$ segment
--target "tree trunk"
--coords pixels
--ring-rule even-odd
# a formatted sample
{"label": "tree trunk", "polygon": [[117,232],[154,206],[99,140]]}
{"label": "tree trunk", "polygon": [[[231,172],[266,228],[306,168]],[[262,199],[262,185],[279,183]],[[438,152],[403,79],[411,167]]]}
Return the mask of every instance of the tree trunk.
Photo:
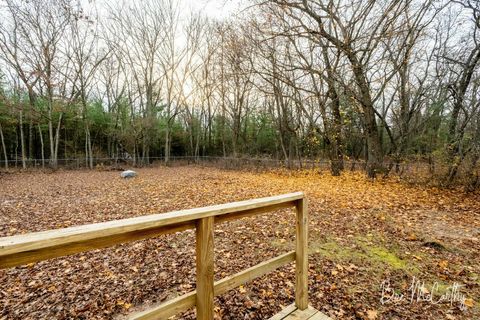
{"label": "tree trunk", "polygon": [[167,126],[165,136],[165,142],[164,149],[165,157],[164,161],[167,166],[170,160],[170,132],[169,125],[167,122]]}
{"label": "tree trunk", "polygon": [[31,159],[35,158],[34,154],[33,145],[33,121],[31,117],[31,112],[33,111],[30,111],[29,127],[28,138],[28,158]]}
{"label": "tree trunk", "polygon": [[279,136],[279,137],[281,148],[283,155],[284,158],[288,165],[288,154],[286,150],[284,139],[284,137],[282,131],[280,131]]}
{"label": "tree trunk", "polygon": [[23,112],[21,109],[19,112],[19,126],[20,132],[21,148],[22,166],[23,169],[26,169],[26,151],[24,138],[23,121]]}
{"label": "tree trunk", "polygon": [[40,140],[41,146],[41,152],[42,168],[44,168],[45,164],[44,147],[43,135],[42,132],[40,124],[38,124],[38,128]]}
{"label": "tree trunk", "polygon": [[383,171],[383,154],[381,142],[376,121],[375,112],[372,99],[367,81],[365,78],[365,73],[362,67],[353,53],[350,53],[348,57],[352,65],[353,73],[361,94],[361,99],[360,100],[363,113],[363,120],[366,138],[366,142],[368,147],[367,161],[366,168],[368,177],[375,178],[377,173]]}
{"label": "tree trunk", "polygon": [[93,169],[93,152],[92,148],[91,133],[89,129],[88,134],[88,141],[89,159],[89,165],[90,169]]}
{"label": "tree trunk", "polygon": [[450,120],[449,123],[448,137],[447,154],[450,165],[447,177],[447,184],[451,184],[455,178],[462,160],[466,156],[460,154],[461,145],[465,134],[464,129],[465,126],[458,124],[460,112],[462,110],[467,90],[470,84],[477,65],[480,61],[480,44],[477,44],[476,46],[470,54],[464,65],[459,81],[454,85],[453,94],[454,102]]}
{"label": "tree trunk", "polygon": [[326,46],[322,44],[322,55],[326,65],[327,77],[326,79],[328,87],[327,94],[331,101],[331,106],[333,117],[332,132],[332,136],[330,148],[331,170],[333,176],[339,176],[344,169],[342,138],[342,119],[340,111],[340,101],[334,81],[335,77]]}
{"label": "tree trunk", "polygon": [[335,96],[334,101],[332,101],[332,112],[334,117],[333,122],[333,136],[332,151],[332,162],[331,167],[332,171],[332,175],[339,176],[344,169],[344,162],[342,142],[342,122],[339,105],[339,101],[338,97],[335,92],[334,96]]}
{"label": "tree trunk", "polygon": [[0,122],[0,137],[3,151],[5,162],[5,169],[8,169],[8,159],[7,152],[5,144],[3,132],[2,127]]}
{"label": "tree trunk", "polygon": [[367,168],[366,166],[368,177],[375,178],[377,173],[383,171],[383,157],[381,143],[379,137],[374,114],[373,115],[373,109],[365,112],[365,123],[367,138],[368,153]]}
{"label": "tree trunk", "polygon": [[61,124],[63,116],[63,113],[60,113],[59,117],[55,134],[54,138],[53,135],[53,129],[52,121],[49,121],[49,125],[52,129],[50,134],[51,136],[51,140],[53,141],[54,145],[52,145],[53,152],[51,157],[51,161],[52,167],[56,169],[58,164],[58,150],[59,146],[60,134]]}
{"label": "tree trunk", "polygon": [[33,118],[33,114],[35,107],[35,95],[31,86],[27,86],[29,99],[29,123],[28,152],[28,156],[31,160],[35,157],[34,153],[33,144],[33,135],[34,129]]}
{"label": "tree trunk", "polygon": [[93,169],[93,156],[91,140],[91,136],[89,126],[88,124],[85,124],[85,155],[86,159],[85,160],[86,165],[89,169]]}
{"label": "tree trunk", "polygon": [[48,108],[48,124],[49,136],[50,156],[50,165],[54,168],[56,167],[55,152],[55,145],[54,140],[53,125],[52,112],[52,108],[50,105]]}
{"label": "tree trunk", "polygon": [[137,162],[137,144],[135,139],[133,149],[133,166],[136,166]]}

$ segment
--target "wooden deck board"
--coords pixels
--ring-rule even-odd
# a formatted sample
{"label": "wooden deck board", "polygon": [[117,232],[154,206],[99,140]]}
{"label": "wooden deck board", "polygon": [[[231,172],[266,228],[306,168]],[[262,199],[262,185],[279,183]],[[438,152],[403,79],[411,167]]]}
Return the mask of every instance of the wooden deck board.
{"label": "wooden deck board", "polygon": [[317,313],[308,319],[309,320],[330,320],[332,319],[323,313],[321,312],[319,312]]}
{"label": "wooden deck board", "polygon": [[331,320],[331,318],[322,313],[310,306],[304,310],[300,310],[296,308],[295,304],[291,304],[280,312],[269,319],[270,320]]}

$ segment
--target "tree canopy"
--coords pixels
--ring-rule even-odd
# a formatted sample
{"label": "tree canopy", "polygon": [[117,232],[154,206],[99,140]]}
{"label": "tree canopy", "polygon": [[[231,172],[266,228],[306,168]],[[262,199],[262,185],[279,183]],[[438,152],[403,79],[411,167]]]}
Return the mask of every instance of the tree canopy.
{"label": "tree canopy", "polygon": [[85,166],[93,168],[93,158],[130,158],[136,165],[149,164],[155,156],[168,163],[172,156],[264,157],[284,160],[289,165],[300,159],[328,159],[334,176],[341,174],[347,160],[363,161],[369,177],[401,170],[402,162],[421,161],[430,173],[446,185],[461,181],[474,188],[479,186],[480,128],[479,75],[480,45],[480,5],[478,1],[363,0],[295,1],[274,0],[249,2],[246,8],[229,17],[216,19],[200,11],[188,10],[176,0],[107,1],[83,5],[71,0],[0,0],[0,130],[2,163],[7,167],[10,161],[20,161],[25,168],[31,159],[41,159],[41,164],[56,167],[60,158],[83,158]]}

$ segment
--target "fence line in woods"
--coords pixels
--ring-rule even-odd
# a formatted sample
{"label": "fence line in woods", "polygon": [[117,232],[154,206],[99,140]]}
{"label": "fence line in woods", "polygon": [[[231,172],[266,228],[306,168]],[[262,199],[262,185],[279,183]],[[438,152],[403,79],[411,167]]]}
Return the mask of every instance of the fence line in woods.
{"label": "fence line in woods", "polygon": [[[185,164],[214,164],[223,166],[227,168],[241,167],[278,168],[282,167],[295,169],[310,168],[328,169],[331,161],[323,159],[312,160],[312,159],[300,159],[291,160],[264,158],[233,157],[213,156],[170,156],[168,162],[170,165]],[[92,158],[93,167],[104,166],[119,166],[123,165],[142,166],[150,166],[165,163],[165,157],[150,157],[146,160],[129,158],[114,158],[105,157],[101,158]],[[63,168],[74,169],[87,168],[89,161],[84,158],[62,158],[57,160],[57,166]],[[49,159],[24,159],[27,168],[49,168],[50,164]],[[344,160],[345,167],[349,170],[365,169],[365,161],[361,160]],[[22,168],[23,164],[22,159],[0,160],[0,170],[4,167],[6,161],[10,168]]]}
{"label": "fence line in woods", "polygon": [[[331,168],[331,161],[323,159],[312,160],[307,158],[291,160],[263,158],[209,156],[170,156],[167,164],[164,157],[150,157],[142,162],[140,158],[135,161],[131,158],[92,158],[93,168],[111,170],[120,170],[129,167],[143,167],[163,165],[176,166],[195,164],[205,166],[210,166],[228,169],[242,169],[265,170],[281,168],[294,169],[316,169],[328,172]],[[384,161],[384,166],[388,170],[379,174],[393,174],[412,182],[442,185],[443,180],[449,169],[449,165],[438,161],[423,159],[425,160],[412,160],[395,163],[391,161]],[[474,167],[465,164],[459,167],[456,178],[458,185],[469,185],[472,189],[480,188],[480,162]],[[57,159],[57,166],[66,169],[80,169],[88,167],[86,158]],[[344,167],[345,171],[364,171],[367,163],[361,159],[344,159]],[[48,160],[36,159],[26,159],[26,168],[50,168]],[[19,169],[23,168],[21,159],[8,160],[9,169]],[[0,171],[5,169],[5,160],[0,160]]]}

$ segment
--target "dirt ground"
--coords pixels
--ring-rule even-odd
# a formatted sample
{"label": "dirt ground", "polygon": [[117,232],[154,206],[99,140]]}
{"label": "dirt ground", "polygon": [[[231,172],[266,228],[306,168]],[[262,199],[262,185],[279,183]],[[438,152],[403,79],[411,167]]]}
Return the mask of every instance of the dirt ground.
{"label": "dirt ground", "polygon": [[[5,236],[222,203],[297,191],[305,192],[309,200],[310,228],[309,285],[310,304],[335,319],[480,319],[480,195],[456,191],[405,185],[393,179],[371,182],[358,173],[346,173],[339,177],[332,177],[327,173],[311,171],[242,172],[189,166],[139,169],[137,178],[123,181],[116,171],[58,171],[54,173],[29,172],[0,175],[0,236]],[[0,270],[0,319],[105,319],[118,318],[195,289],[194,236],[192,230],[175,234],[8,269]],[[215,231],[215,275],[218,280],[294,248],[294,213],[288,209],[218,225]],[[291,264],[216,298],[215,314],[220,319],[266,319],[294,301],[294,265]],[[176,317],[184,319],[195,319],[194,310]]]}

